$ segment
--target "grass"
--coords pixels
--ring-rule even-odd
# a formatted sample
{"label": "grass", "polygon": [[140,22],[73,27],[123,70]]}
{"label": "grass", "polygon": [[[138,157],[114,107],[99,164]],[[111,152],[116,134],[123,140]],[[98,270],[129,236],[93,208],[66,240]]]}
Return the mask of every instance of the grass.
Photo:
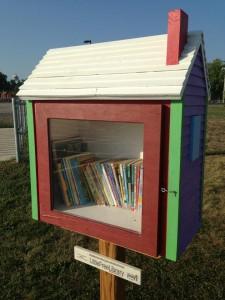
{"label": "grass", "polygon": [[208,108],[208,116],[210,120],[214,120],[223,119],[224,121],[225,117],[225,105],[223,104],[219,104],[217,105],[209,105]]}
{"label": "grass", "polygon": [[225,156],[225,105],[209,105],[208,110],[207,139],[206,150],[206,154],[211,155],[219,155],[224,154]]}
{"label": "grass", "polygon": [[[50,225],[32,221],[31,216],[29,178],[27,164],[17,164],[12,161],[0,163],[0,205],[1,217],[0,230],[1,236],[0,265],[0,299],[62,299],[93,300],[98,299],[99,291],[99,270],[73,260],[73,248],[76,244],[90,249],[97,250],[97,241]],[[140,287],[127,282],[126,287],[127,299],[180,299],[194,299],[198,300],[205,299],[225,299],[225,207],[224,203],[225,193],[225,148],[224,137],[222,137],[223,130],[221,126],[222,115],[210,107],[209,111],[208,140],[207,152],[214,154],[206,156],[205,181],[202,228],[186,251],[176,263],[171,262],[164,259],[155,260],[127,250],[126,262],[143,269],[142,283]]]}

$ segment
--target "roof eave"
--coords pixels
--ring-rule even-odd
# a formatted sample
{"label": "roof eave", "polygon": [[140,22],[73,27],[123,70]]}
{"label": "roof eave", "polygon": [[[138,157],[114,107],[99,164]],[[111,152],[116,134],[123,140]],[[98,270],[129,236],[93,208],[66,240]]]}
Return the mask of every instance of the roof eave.
{"label": "roof eave", "polygon": [[173,100],[179,100],[181,99],[181,95],[137,95],[113,95],[89,96],[73,96],[61,97],[56,95],[54,96],[47,96],[49,97],[43,96],[32,96],[26,95],[28,96],[24,96],[18,97],[22,100],[27,101],[54,101],[59,100],[74,101],[83,100],[81,101],[90,100],[117,100],[115,101],[124,100],[128,101],[130,100],[134,101],[147,100],[160,100],[164,101]]}
{"label": "roof eave", "polygon": [[202,54],[203,65],[205,77],[206,84],[207,98],[211,97],[210,96],[210,90],[208,78],[207,63],[206,59],[204,41],[203,32],[197,32],[195,33],[201,34],[201,39],[198,46],[196,47],[195,52],[192,58],[192,60],[187,72],[184,82],[182,86],[181,93],[181,98],[183,98],[186,87],[188,83],[189,77],[191,73],[193,67],[199,50],[201,50]]}

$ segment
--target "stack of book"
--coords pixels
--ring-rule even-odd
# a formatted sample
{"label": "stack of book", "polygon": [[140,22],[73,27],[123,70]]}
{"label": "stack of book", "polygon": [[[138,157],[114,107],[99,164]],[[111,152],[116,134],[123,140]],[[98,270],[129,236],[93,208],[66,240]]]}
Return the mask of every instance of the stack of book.
{"label": "stack of book", "polygon": [[[67,140],[65,140],[61,143],[54,143],[53,148],[53,158],[55,167],[65,205],[69,207],[74,207],[88,205],[92,204],[119,207],[135,210],[141,209],[142,205],[143,175],[143,159],[97,159],[91,152],[81,152],[83,147],[82,142],[79,138],[75,138],[71,144],[70,151],[68,152]],[[62,147],[64,143],[66,147]]]}

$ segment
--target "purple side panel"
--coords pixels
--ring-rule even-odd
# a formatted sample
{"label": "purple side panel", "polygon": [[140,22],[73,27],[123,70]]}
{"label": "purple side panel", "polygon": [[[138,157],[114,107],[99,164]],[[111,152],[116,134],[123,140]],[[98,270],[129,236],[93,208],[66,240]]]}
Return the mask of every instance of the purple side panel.
{"label": "purple side panel", "polygon": [[[178,253],[181,254],[189,244],[200,227],[201,223],[201,204],[203,167],[204,145],[204,131],[207,95],[205,78],[202,58],[201,51],[199,51],[188,81],[184,96],[184,115],[182,139],[182,151],[181,174],[181,182],[180,217],[179,236]],[[191,131],[191,117],[195,115],[201,115],[202,119],[200,139],[201,139],[200,146],[200,156],[195,160],[191,162],[190,155],[190,143],[191,139],[190,135]]]}

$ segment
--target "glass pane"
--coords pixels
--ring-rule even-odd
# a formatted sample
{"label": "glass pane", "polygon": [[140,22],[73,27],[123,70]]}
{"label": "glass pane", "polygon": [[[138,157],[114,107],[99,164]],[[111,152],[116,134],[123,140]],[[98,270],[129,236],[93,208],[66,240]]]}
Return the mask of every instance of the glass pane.
{"label": "glass pane", "polygon": [[50,150],[52,159],[52,205],[54,209],[70,214],[135,231],[141,232],[143,173],[143,139],[144,125],[140,123],[110,122],[99,121],[52,119],[49,122]]}

